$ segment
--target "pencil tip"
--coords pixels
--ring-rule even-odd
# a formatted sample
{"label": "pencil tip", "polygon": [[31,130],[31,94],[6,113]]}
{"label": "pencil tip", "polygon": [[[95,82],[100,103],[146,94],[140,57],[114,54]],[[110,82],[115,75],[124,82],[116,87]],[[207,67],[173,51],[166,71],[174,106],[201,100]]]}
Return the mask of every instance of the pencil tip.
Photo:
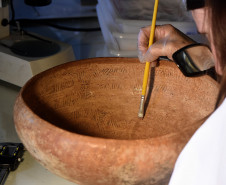
{"label": "pencil tip", "polygon": [[139,111],[138,116],[139,118],[143,119],[144,116],[142,112],[141,114]]}

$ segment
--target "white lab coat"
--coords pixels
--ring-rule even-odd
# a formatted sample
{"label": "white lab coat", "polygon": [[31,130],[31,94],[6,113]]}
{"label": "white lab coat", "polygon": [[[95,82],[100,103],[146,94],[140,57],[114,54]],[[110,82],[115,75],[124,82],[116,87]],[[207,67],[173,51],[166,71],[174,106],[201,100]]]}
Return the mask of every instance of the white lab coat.
{"label": "white lab coat", "polygon": [[182,151],[177,160],[169,185],[226,185],[226,98],[220,106],[205,122],[195,133]]}

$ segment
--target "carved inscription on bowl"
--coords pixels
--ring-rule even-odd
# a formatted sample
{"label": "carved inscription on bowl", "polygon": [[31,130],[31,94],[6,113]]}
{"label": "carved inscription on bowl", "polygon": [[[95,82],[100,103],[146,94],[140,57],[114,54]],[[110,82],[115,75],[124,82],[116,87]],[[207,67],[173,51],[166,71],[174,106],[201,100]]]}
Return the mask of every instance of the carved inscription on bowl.
{"label": "carved inscription on bowl", "polygon": [[[103,61],[97,59],[92,62],[85,61],[69,63],[62,68],[60,66],[47,71],[36,78],[25,91],[31,91],[28,93],[24,93],[26,103],[42,118],[59,127],[80,134],[98,137],[124,139],[138,139],[155,137],[178,131],[197,122],[197,127],[200,123],[200,120],[212,111],[213,107],[207,106],[208,101],[214,101],[213,94],[215,97],[216,85],[204,79],[209,77],[185,78],[174,63],[161,61],[159,66],[155,68],[154,80],[151,82],[153,87],[149,103],[143,120],[137,117],[141,95],[144,65],[133,59],[129,59],[116,62],[111,59]],[[203,101],[201,97],[205,97],[207,101]]]}

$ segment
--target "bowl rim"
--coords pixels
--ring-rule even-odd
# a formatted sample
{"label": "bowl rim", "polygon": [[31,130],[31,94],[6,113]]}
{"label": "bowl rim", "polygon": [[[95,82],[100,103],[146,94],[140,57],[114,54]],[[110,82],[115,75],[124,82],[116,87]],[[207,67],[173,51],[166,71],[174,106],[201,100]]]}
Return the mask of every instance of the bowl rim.
{"label": "bowl rim", "polygon": [[[59,127],[49,122],[42,118],[33,111],[28,105],[23,98],[23,94],[26,89],[33,83],[46,74],[47,74],[60,68],[63,66],[67,66],[69,67],[75,63],[80,64],[84,64],[93,60],[92,63],[107,62],[102,60],[108,58],[109,62],[110,63],[114,63],[116,59],[118,61],[116,62],[128,63],[128,61],[131,62],[135,62],[133,63],[140,61],[136,58],[112,57],[98,57],[96,58],[83,59],[81,60],[73,61],[59,65],[44,71],[34,76],[26,82],[24,86],[21,89],[17,97],[16,102],[14,106],[14,117],[15,119],[16,109],[20,112],[22,108],[18,109],[19,104],[21,104],[25,110],[32,114],[33,117],[42,122],[46,124],[49,128],[56,129],[57,132],[64,132],[70,135],[74,135],[72,136],[80,139],[79,140],[87,141],[95,143],[102,141],[110,143],[113,142],[122,144],[123,141],[126,145],[126,143],[130,143],[135,141],[138,142],[149,142],[155,140],[165,140],[177,138],[180,135],[188,130],[194,130],[194,131],[198,129],[191,128],[195,125],[190,125],[185,127],[178,132],[171,132],[160,136],[140,139],[119,139],[111,138],[97,137],[86,135],[79,134]],[[206,78],[208,78],[213,81],[213,83],[217,84],[218,83],[211,78],[212,77],[206,76]],[[165,61],[160,61],[163,63],[170,63],[166,61]],[[176,66],[176,64],[170,61],[171,64]],[[15,120],[14,118],[14,122],[16,122]]]}

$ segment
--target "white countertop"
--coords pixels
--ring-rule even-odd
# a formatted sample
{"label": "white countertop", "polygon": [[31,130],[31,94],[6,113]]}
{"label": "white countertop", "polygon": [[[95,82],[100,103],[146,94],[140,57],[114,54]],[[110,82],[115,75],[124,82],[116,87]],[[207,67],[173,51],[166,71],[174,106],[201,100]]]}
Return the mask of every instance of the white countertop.
{"label": "white countertop", "polygon": [[[4,185],[58,185],[56,184],[63,185],[75,185],[75,184],[55,175],[47,170],[36,161],[29,153],[26,150],[23,157],[24,159],[16,170],[10,173]],[[15,130],[13,119],[13,107],[20,88],[10,84],[0,81],[0,142],[20,142],[20,141]]]}
{"label": "white countertop", "polygon": [[0,142],[20,142],[20,141],[15,130],[13,119],[13,109],[15,101],[20,89],[19,87],[12,85],[2,81],[0,81]]}
{"label": "white countertop", "polygon": [[24,154],[24,161],[19,165],[18,169],[10,173],[6,181],[5,185],[76,185],[76,184],[62,178],[50,172],[42,166],[26,151]]}

